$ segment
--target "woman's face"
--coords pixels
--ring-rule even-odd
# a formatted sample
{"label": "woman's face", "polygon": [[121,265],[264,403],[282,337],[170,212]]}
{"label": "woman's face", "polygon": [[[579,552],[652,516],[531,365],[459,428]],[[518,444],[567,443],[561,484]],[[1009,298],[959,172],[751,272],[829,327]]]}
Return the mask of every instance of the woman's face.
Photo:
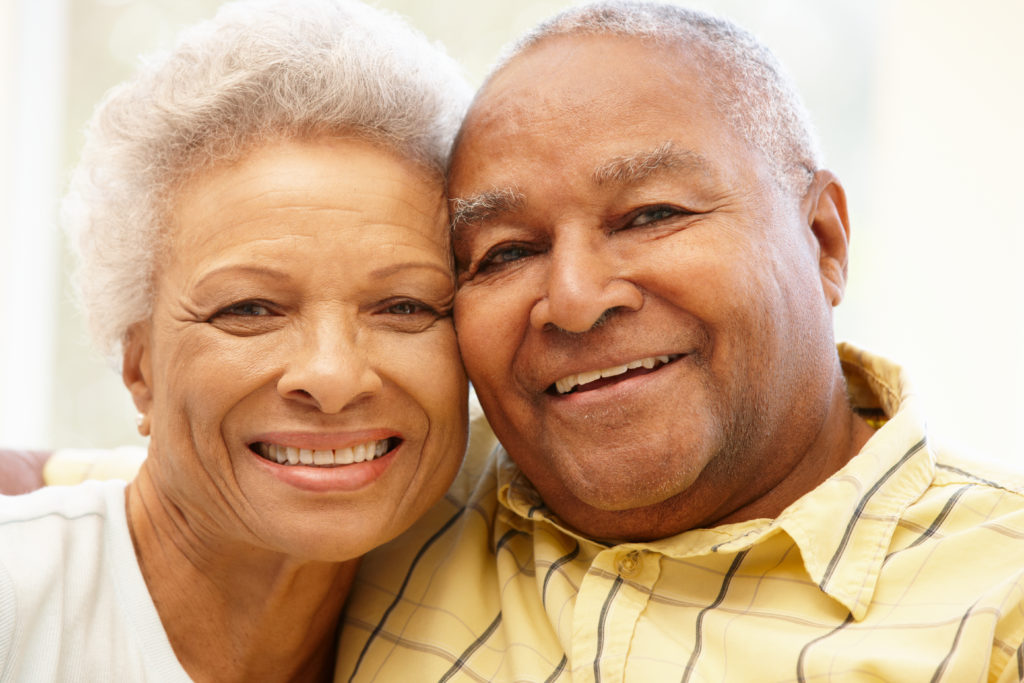
{"label": "woman's face", "polygon": [[444,194],[440,182],[416,166],[366,142],[334,138],[267,144],[234,164],[217,167],[190,180],[177,195],[169,249],[156,276],[153,317],[133,328],[125,352],[125,381],[152,428],[147,471],[160,492],[187,515],[190,528],[218,543],[233,541],[309,559],[340,560],[359,555],[400,533],[444,493],[458,468],[465,444],[467,388],[450,315],[454,289],[449,263]]}

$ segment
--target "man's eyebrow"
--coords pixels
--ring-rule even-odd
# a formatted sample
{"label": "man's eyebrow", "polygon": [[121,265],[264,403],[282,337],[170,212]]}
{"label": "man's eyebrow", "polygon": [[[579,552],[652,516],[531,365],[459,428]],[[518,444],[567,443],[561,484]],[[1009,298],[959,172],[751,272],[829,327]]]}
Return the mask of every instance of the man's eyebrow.
{"label": "man's eyebrow", "polygon": [[714,175],[714,167],[707,158],[691,150],[677,148],[671,141],[667,141],[656,148],[628,155],[613,158],[597,167],[592,174],[592,179],[595,184],[602,185],[613,183],[627,185],[641,182],[651,175],[668,170],[684,170],[698,172],[706,176]]}
{"label": "man's eyebrow", "polygon": [[525,196],[516,187],[504,187],[490,190],[463,198],[454,198],[450,200],[451,224],[451,229],[454,233],[466,227],[486,221],[499,215],[517,210],[523,207],[525,203]]}

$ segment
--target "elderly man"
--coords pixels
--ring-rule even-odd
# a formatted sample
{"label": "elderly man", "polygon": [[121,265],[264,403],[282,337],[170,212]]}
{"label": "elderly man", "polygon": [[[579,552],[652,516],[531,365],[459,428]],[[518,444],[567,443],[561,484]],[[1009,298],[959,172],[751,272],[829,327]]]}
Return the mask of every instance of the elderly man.
{"label": "elderly man", "polygon": [[338,680],[586,680],[605,681],[1018,680],[1024,678],[1024,499],[1010,483],[952,459],[929,443],[911,390],[898,367],[849,346],[834,346],[831,311],[844,295],[849,231],[844,190],[820,163],[801,103],[767,50],[734,25],[671,6],[614,4],[571,10],[527,35],[489,77],[468,114],[454,151],[450,180],[458,287],[455,316],[464,362],[501,447],[493,463],[470,463],[444,505],[393,546],[367,558],[346,622]]}

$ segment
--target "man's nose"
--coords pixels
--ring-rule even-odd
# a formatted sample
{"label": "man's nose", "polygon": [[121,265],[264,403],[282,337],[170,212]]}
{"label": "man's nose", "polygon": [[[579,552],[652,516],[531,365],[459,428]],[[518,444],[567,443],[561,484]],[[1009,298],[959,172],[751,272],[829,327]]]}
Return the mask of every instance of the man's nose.
{"label": "man's nose", "polygon": [[561,237],[551,248],[545,296],[535,304],[531,312],[531,324],[539,330],[550,325],[568,332],[579,333],[589,330],[602,320],[606,312],[613,310],[639,310],[643,304],[643,294],[639,287],[628,278],[620,258],[615,255],[606,235],[593,230],[581,229]]}
{"label": "man's nose", "polygon": [[382,388],[383,382],[367,355],[366,350],[359,340],[354,323],[345,324],[335,320],[324,320],[296,333],[297,340],[287,360],[285,370],[277,384],[278,391],[283,397],[313,406],[322,412],[330,414],[341,412],[345,407],[377,392]]}

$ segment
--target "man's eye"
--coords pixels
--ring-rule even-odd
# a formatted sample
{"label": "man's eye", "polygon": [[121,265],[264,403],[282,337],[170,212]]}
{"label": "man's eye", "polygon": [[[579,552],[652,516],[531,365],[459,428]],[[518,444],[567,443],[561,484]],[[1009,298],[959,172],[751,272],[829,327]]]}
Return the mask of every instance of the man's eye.
{"label": "man's eye", "polygon": [[479,269],[484,270],[490,267],[498,267],[502,265],[516,261],[531,255],[532,251],[524,246],[520,245],[501,245],[501,246],[493,248],[480,260]]}
{"label": "man's eye", "polygon": [[666,206],[657,206],[644,209],[634,215],[634,217],[628,222],[627,227],[637,227],[667,219],[684,212],[674,207]]}

